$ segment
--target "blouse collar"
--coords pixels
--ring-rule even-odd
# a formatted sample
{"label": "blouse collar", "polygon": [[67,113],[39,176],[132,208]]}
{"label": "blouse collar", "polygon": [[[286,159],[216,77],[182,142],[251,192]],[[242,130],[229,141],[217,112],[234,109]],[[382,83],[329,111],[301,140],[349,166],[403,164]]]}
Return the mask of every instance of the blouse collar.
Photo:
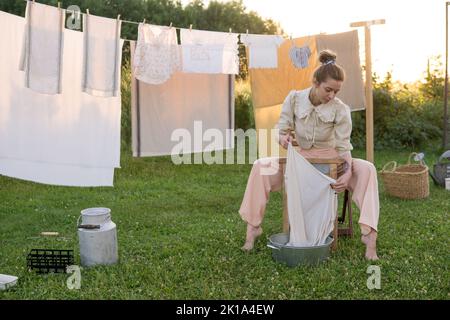
{"label": "blouse collar", "polygon": [[336,112],[336,107],[338,102],[336,97],[331,100],[325,104],[321,104],[315,107],[311,102],[309,98],[310,91],[312,90],[312,87],[305,89],[297,92],[296,108],[298,112],[298,117],[301,118],[307,117],[308,119],[312,112],[316,112],[319,117],[322,121],[326,122],[330,122],[334,121]]}

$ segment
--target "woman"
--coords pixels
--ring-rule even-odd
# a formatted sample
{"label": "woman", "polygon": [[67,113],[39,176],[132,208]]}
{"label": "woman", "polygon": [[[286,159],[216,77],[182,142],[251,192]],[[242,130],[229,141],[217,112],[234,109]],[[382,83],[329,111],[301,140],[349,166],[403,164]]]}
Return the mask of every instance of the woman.
{"label": "woman", "polygon": [[[378,186],[376,170],[372,163],[361,159],[352,159],[350,137],[352,128],[350,111],[349,107],[336,97],[344,80],[344,70],[336,62],[336,54],[328,50],[320,52],[319,59],[321,65],[314,71],[312,87],[298,91],[291,91],[284,101],[279,121],[276,127],[280,132],[279,144],[286,149],[292,138],[289,131],[295,128],[296,138],[299,144],[299,151],[305,158],[330,158],[343,157],[346,162],[346,172],[340,176],[332,187],[338,194],[348,188],[352,193],[352,199],[360,210],[360,216],[359,223],[362,235],[361,240],[366,246],[365,257],[369,260],[377,260],[376,245],[379,210]],[[262,234],[261,226],[270,191],[280,191],[282,182],[282,169],[273,165],[273,159],[264,158],[256,160],[251,171],[241,207],[239,211],[243,220],[247,222],[247,229],[246,240],[242,250],[251,250],[257,237]],[[274,169],[271,174],[266,174],[272,170],[264,169]]]}

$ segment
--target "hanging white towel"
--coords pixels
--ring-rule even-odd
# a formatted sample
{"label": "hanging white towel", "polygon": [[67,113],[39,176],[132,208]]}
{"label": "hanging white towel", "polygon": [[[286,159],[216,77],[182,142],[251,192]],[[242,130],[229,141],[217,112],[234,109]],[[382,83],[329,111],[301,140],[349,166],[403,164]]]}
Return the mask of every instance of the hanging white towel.
{"label": "hanging white towel", "polygon": [[62,57],[64,38],[64,32],[65,10],[33,2],[34,1],[27,1],[25,31],[22,36],[23,42],[19,69],[25,72],[25,86],[37,92],[45,94],[56,94],[61,93],[62,61]]}
{"label": "hanging white towel", "polygon": [[121,62],[122,42],[120,38],[121,28],[121,21],[117,19],[110,19],[89,14],[83,14],[83,28],[84,40],[83,63],[82,91],[93,95],[107,97],[119,95],[120,85],[119,81]]}
{"label": "hanging white towel", "polygon": [[324,244],[327,238],[333,230],[336,215],[337,201],[337,196],[329,184],[335,183],[335,180],[323,174],[318,170],[294,149],[290,143],[287,153],[287,161],[285,175],[285,180],[287,196],[290,230],[290,237],[288,245],[295,246],[315,246]]}
{"label": "hanging white towel", "polygon": [[278,49],[281,44],[284,40],[282,36],[276,35],[261,35],[245,34],[241,34],[241,42],[248,47],[249,51],[249,68],[278,68]]}
{"label": "hanging white towel", "polygon": [[181,69],[181,53],[177,41],[176,29],[171,27],[162,27],[140,23],[138,30],[138,39],[134,56],[134,63],[133,65],[135,77],[140,80],[149,84],[159,84],[163,83],[169,79],[173,73]]}
{"label": "hanging white towel", "polygon": [[81,32],[70,30],[65,31],[66,42],[63,61],[64,71],[62,79],[64,90],[60,95],[43,95],[23,87],[24,73],[17,69],[19,58],[17,54],[20,50],[25,22],[24,18],[9,14],[0,11],[0,37],[4,46],[0,52],[0,174],[7,176],[49,184],[72,186],[113,186],[114,168],[120,167],[120,130],[121,96],[108,98],[91,96],[81,91],[83,36]]}
{"label": "hanging white towel", "polygon": [[235,74],[239,74],[238,39],[238,35],[233,33],[216,32],[184,29],[181,29],[180,34],[181,37],[183,72],[188,73],[212,73]]}

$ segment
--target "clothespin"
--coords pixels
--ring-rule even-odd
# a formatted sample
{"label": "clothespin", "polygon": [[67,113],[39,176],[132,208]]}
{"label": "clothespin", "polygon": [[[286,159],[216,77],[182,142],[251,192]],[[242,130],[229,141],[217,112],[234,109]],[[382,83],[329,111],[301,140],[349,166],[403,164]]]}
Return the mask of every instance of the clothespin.
{"label": "clothespin", "polygon": [[144,17],[143,22],[144,25],[146,21],[146,20]]}
{"label": "clothespin", "polygon": [[89,15],[90,13],[89,14],[89,9],[86,9],[86,14]]}
{"label": "clothespin", "polygon": [[249,30],[247,28],[246,31],[247,37],[249,33]]}
{"label": "clothespin", "polygon": [[170,22],[170,26],[168,27],[172,28],[173,24],[174,23]]}
{"label": "clothespin", "polygon": [[292,34],[289,36],[292,46],[295,46],[295,43],[293,39]]}
{"label": "clothespin", "polygon": [[118,14],[117,19],[118,22],[120,20],[120,16],[122,15]]}
{"label": "clothespin", "polygon": [[61,2],[58,2],[58,9],[61,9]]}
{"label": "clothespin", "polygon": [[190,24],[189,30],[192,31],[192,24]]}
{"label": "clothespin", "polygon": [[231,35],[232,32],[232,28],[229,28],[229,32]]}

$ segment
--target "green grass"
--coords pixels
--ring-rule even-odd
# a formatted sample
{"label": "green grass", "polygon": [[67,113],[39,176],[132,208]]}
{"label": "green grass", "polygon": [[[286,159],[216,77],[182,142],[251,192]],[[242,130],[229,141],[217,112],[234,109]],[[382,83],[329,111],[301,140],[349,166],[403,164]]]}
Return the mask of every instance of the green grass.
{"label": "green grass", "polygon": [[[267,237],[281,230],[281,195],[272,192],[263,226],[264,232],[252,253],[243,253],[240,249],[245,236],[245,226],[238,213],[251,165],[173,165],[169,157],[132,159],[128,153],[122,153],[122,168],[115,171],[115,188],[81,188],[48,186],[0,176],[0,273],[19,276],[18,285],[6,291],[0,291],[0,299],[449,299],[449,233],[450,193],[430,183],[431,195],[427,200],[401,200],[385,196],[380,178],[381,211],[379,227],[378,250],[381,261],[371,263],[381,267],[381,290],[369,290],[366,285],[369,262],[365,261],[359,228],[354,226],[355,238],[340,238],[339,248],[328,261],[317,267],[289,268],[272,260],[270,249],[265,246]],[[82,289],[70,291],[66,286],[67,274],[38,275],[26,269],[26,256],[30,249],[41,247],[75,250],[75,261],[79,264],[79,252],[76,223],[81,209],[98,206],[110,207],[118,231],[120,263],[114,266],[82,268]],[[378,171],[389,159],[405,163],[408,152],[377,151],[375,155]],[[40,231],[58,231],[62,237],[55,239],[38,237]],[[437,154],[426,154],[430,166]],[[354,220],[358,220],[359,212],[354,205]],[[363,152],[355,151],[353,157],[363,157]]]}

